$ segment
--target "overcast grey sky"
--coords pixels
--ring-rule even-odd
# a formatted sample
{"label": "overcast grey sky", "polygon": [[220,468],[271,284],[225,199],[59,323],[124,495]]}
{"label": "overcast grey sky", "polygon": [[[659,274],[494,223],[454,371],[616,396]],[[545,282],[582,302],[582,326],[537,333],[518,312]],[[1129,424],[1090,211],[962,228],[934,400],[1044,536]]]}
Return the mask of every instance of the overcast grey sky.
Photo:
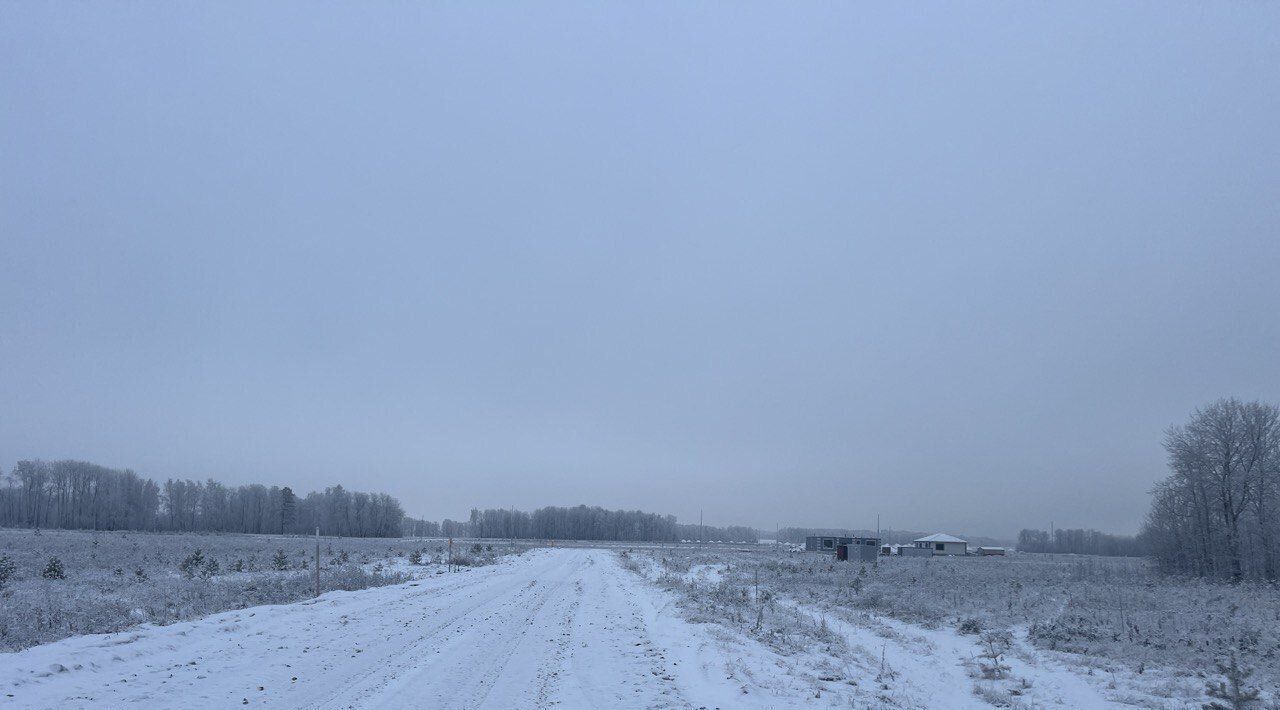
{"label": "overcast grey sky", "polygon": [[1280,6],[1273,3],[214,3],[28,2],[0,6],[0,466],[29,457],[86,459],[151,475],[387,490],[425,517],[464,517],[469,507],[584,503],[653,510],[716,523],[874,526],[1010,535],[1022,526],[1087,526],[1132,533],[1164,468],[1161,430],[1217,396],[1280,399]]}

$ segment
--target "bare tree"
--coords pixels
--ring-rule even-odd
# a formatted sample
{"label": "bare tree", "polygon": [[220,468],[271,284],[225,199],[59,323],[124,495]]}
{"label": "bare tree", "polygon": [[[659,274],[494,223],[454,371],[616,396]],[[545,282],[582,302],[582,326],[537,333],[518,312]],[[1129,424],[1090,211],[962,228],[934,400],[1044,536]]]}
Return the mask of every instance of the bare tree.
{"label": "bare tree", "polygon": [[1280,408],[1260,402],[1243,402],[1234,398],[1220,400],[1196,410],[1187,424],[1169,428],[1164,442],[1172,475],[1156,487],[1144,536],[1164,569],[1239,580],[1249,576],[1276,579],[1276,524],[1277,470],[1280,465]]}

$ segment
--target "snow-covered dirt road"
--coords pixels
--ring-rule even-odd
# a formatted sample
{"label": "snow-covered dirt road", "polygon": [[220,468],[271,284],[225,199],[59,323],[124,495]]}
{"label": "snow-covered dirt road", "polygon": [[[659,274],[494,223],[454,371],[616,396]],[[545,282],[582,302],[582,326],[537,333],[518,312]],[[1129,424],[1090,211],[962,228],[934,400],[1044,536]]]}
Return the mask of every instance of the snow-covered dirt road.
{"label": "snow-covered dirt road", "polygon": [[[411,583],[352,592],[331,592],[315,600],[286,605],[254,607],[163,627],[144,626],[116,634],[77,637],[0,656],[0,708],[218,708],[243,705],[283,708],[788,708],[799,707],[972,708],[991,706],[976,691],[994,683],[974,680],[978,649],[973,638],[872,616],[858,623],[790,599],[778,600],[807,624],[829,629],[849,644],[846,652],[815,646],[784,653],[719,623],[690,623],[683,618],[676,596],[623,567],[615,550],[559,547],[502,558],[497,564],[450,574],[430,574]],[[999,682],[1020,702],[1035,707],[1111,707],[1103,689],[1019,643],[1029,662],[1016,651],[1007,657],[1013,680]],[[700,585],[718,585],[719,568],[703,565],[687,573]]]}
{"label": "snow-covered dirt road", "polygon": [[612,551],[583,549],[544,549],[509,558],[495,565],[385,588],[327,594],[316,600],[287,605],[250,608],[163,627],[144,627],[117,634],[77,637],[0,657],[0,707],[223,707],[245,705],[287,708],[336,708],[713,707],[744,692],[721,673],[706,673],[696,660],[707,643],[704,630],[680,621],[663,609],[664,597],[619,566]]}

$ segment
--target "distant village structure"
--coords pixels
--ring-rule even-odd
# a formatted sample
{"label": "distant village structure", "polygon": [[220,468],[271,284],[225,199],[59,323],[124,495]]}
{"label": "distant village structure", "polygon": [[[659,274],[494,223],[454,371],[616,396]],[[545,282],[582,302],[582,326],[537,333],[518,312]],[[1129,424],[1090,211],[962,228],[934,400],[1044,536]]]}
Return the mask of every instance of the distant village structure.
{"label": "distant village structure", "polygon": [[[835,535],[810,535],[805,537],[804,546],[806,553],[823,553],[836,555],[837,560],[861,560],[871,562],[879,556],[964,556],[969,554],[969,541],[943,532],[935,532],[905,545],[888,544],[877,537],[843,537]],[[979,548],[972,554],[987,556],[1005,554],[1005,548]]]}
{"label": "distant village structure", "polygon": [[[888,544],[874,537],[806,536],[804,551],[832,554],[839,560],[862,561],[872,561],[881,556],[927,557],[936,556],[969,556],[968,541],[947,533],[936,533],[918,539],[910,544]],[[1006,555],[1005,547],[979,547],[974,554],[984,556]]]}
{"label": "distant village structure", "polygon": [[828,536],[806,536],[805,550],[811,552],[825,552],[833,554],[835,553],[837,546],[850,544],[856,538],[850,537]]}
{"label": "distant village structure", "polygon": [[873,562],[879,557],[880,539],[871,537],[855,537],[849,542],[836,547],[836,560],[847,561],[854,561]]}
{"label": "distant village structure", "polygon": [[931,549],[933,555],[957,555],[962,556],[968,554],[968,544],[966,540],[944,533],[937,533],[914,540],[914,546],[918,549]]}

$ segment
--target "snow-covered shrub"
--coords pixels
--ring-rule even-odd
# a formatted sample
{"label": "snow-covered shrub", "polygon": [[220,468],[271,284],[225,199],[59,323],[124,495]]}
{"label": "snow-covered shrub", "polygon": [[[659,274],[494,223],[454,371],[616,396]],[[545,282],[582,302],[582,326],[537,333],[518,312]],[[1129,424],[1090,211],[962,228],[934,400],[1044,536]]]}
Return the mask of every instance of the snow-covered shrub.
{"label": "snow-covered shrub", "polygon": [[1211,700],[1203,705],[1206,710],[1243,710],[1261,705],[1259,689],[1250,685],[1249,680],[1253,673],[1253,669],[1241,663],[1237,653],[1233,649],[1226,657],[1217,661],[1216,666],[1223,679],[1209,681],[1206,685],[1206,693]]}
{"label": "snow-covered shrub", "polygon": [[957,628],[959,634],[972,635],[980,634],[983,630],[983,626],[981,620],[975,617],[967,617],[961,621]]}
{"label": "snow-covered shrub", "polygon": [[456,567],[466,567],[481,566],[483,563],[480,558],[466,553],[455,553],[452,558],[452,564]]}
{"label": "snow-covered shrub", "polygon": [[198,547],[193,552],[181,561],[178,566],[179,571],[188,578],[192,578],[201,569],[205,562],[203,551]]}
{"label": "snow-covered shrub", "polygon": [[400,583],[409,580],[409,576],[396,572],[375,571],[371,572],[358,565],[349,564],[330,569],[326,575],[328,582],[325,589],[337,589],[352,591],[377,586]]}
{"label": "snow-covered shrub", "polygon": [[13,577],[16,571],[17,567],[12,557],[3,554],[0,558],[0,591],[4,588]]}
{"label": "snow-covered shrub", "polygon": [[1002,680],[1012,668],[1005,663],[1004,659],[1010,648],[1012,641],[1011,637],[1007,632],[989,631],[981,635],[981,651],[978,662],[983,678],[991,680]]}
{"label": "snow-covered shrub", "polygon": [[220,565],[217,560],[210,557],[200,569],[199,573],[202,578],[208,579],[218,574],[220,570]]}
{"label": "snow-covered shrub", "polygon": [[50,580],[64,580],[66,577],[63,565],[60,559],[56,557],[51,557],[40,575],[45,579]]}

